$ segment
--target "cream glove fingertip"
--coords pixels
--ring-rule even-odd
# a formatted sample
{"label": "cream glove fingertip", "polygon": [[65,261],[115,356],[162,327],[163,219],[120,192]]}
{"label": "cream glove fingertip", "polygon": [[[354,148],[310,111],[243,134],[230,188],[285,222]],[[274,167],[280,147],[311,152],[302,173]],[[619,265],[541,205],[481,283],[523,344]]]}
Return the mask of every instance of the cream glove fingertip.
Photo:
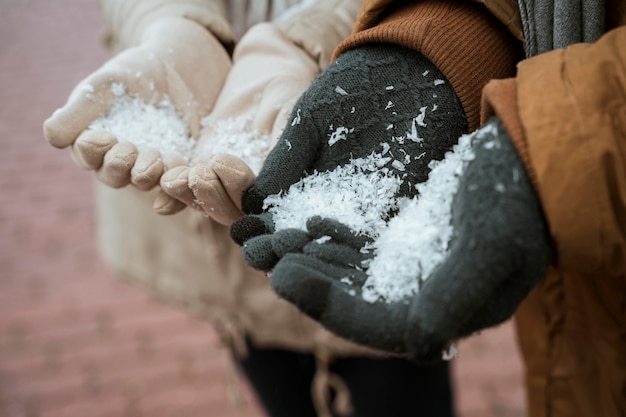
{"label": "cream glove fingertip", "polygon": [[139,151],[135,164],[131,170],[131,182],[137,189],[145,191],[151,189],[159,184],[160,179],[165,170],[165,165],[162,159],[161,154],[158,150],[146,146]]}
{"label": "cream glove fingertip", "polygon": [[102,166],[105,155],[118,143],[117,137],[110,132],[101,130],[86,130],[80,135],[72,145],[71,150],[71,155],[76,164],[85,169],[92,170],[97,170]]}
{"label": "cream glove fingertip", "polygon": [[231,199],[241,211],[241,198],[245,190],[254,182],[256,175],[244,161],[235,156],[227,154],[219,154],[214,156],[211,161],[212,169],[217,176],[227,192]]}
{"label": "cream glove fingertip", "polygon": [[194,209],[194,210],[203,211],[202,210],[190,186],[189,180],[190,168],[187,166],[179,166],[165,172],[161,178],[160,182],[161,190],[172,198]]}
{"label": "cream glove fingertip", "polygon": [[163,190],[159,190],[158,194],[153,203],[153,209],[157,214],[162,215],[172,215],[180,212],[188,206],[186,204],[166,194]]}
{"label": "cream glove fingertip", "polygon": [[136,146],[129,142],[118,142],[104,155],[102,166],[96,171],[96,175],[99,180],[110,187],[117,188],[122,188],[130,183],[130,172],[135,163],[137,157],[138,151]]}
{"label": "cream glove fingertip", "polygon": [[208,216],[217,222],[221,224],[229,226],[237,219],[243,216],[244,214],[240,207],[240,203],[241,197],[237,198],[237,202],[233,200],[224,184],[214,169],[215,165],[212,163],[194,166],[189,175],[189,185],[193,192],[198,205],[204,212]]}
{"label": "cream glove fingertip", "polygon": [[44,136],[50,145],[60,149],[70,146],[76,139],[75,125],[77,124],[76,119],[76,115],[68,114],[68,110],[65,108],[59,108],[47,119],[43,122],[43,130]]}

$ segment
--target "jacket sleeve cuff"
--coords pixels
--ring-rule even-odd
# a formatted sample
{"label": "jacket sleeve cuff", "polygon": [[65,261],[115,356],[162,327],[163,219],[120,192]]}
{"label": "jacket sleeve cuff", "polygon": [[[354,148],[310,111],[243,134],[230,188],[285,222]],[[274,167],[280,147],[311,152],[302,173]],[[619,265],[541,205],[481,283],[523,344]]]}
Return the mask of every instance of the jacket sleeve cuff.
{"label": "jacket sleeve cuff", "polygon": [[333,51],[338,44],[349,35],[355,23],[362,0],[320,0],[296,14],[281,18],[275,21],[276,26],[295,44],[300,47],[312,57],[318,64],[319,69],[323,70],[329,63]]}
{"label": "jacket sleeve cuff", "polygon": [[626,113],[624,105],[624,88],[626,84],[626,71],[623,64],[626,60],[626,29],[620,28],[607,33],[595,43],[579,43],[538,55],[520,62],[516,78],[520,120],[524,128],[529,152],[538,181],[542,204],[558,249],[560,270],[582,273],[600,273],[612,276],[623,276],[626,270],[626,182],[623,177],[626,170]]}
{"label": "jacket sleeve cuff", "polygon": [[360,30],[356,27],[352,35],[342,42],[335,50],[333,59],[345,51],[367,43],[394,43],[417,50],[431,60],[445,75],[459,97],[467,118],[470,132],[478,127],[480,119],[479,109],[482,88],[490,79],[511,77],[515,75],[515,65],[523,56],[523,45],[511,35],[507,28],[488,12],[484,6],[473,2],[457,0],[425,0],[418,2],[405,2],[396,8],[392,8],[378,24],[370,28]]}
{"label": "jacket sleeve cuff", "polygon": [[522,161],[532,184],[536,192],[538,192],[537,178],[531,163],[528,147],[524,130],[519,115],[516,79],[512,78],[499,80],[493,80],[487,83],[483,90],[481,109],[481,125],[485,123],[489,118],[495,115],[499,118],[506,130]]}

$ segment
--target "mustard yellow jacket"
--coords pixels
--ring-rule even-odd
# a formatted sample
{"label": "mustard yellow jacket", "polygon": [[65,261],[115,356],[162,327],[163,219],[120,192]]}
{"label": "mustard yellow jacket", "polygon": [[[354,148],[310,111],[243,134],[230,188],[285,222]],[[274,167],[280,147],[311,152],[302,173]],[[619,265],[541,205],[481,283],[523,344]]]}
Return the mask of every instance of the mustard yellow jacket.
{"label": "mustard yellow jacket", "polygon": [[524,47],[520,15],[516,0],[484,0],[479,3],[468,0],[424,0],[409,2],[386,0],[366,0],[351,36],[338,47],[334,55],[367,42],[392,42],[418,49],[442,69],[461,98],[471,129],[494,112],[501,117],[519,152],[534,183],[549,224],[556,256],[549,273],[518,309],[516,319],[520,346],[525,362],[530,417],[624,417],[626,413],[626,25],[626,1],[606,0],[606,34],[594,44],[578,44],[525,59],[519,53]]}

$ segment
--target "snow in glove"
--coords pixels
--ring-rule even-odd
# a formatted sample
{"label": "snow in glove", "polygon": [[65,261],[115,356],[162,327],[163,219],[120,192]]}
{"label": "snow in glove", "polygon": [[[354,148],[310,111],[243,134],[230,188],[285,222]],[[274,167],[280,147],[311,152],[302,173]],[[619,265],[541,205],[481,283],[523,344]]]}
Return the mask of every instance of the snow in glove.
{"label": "snow in glove", "polygon": [[472,135],[465,135],[447,156],[433,167],[428,180],[419,186],[419,196],[402,205],[399,212],[374,240],[367,239],[333,219],[311,218],[308,223],[308,232],[314,240],[295,253],[285,254],[276,265],[271,275],[271,285],[278,294],[333,332],[359,343],[392,352],[407,354],[417,361],[430,362],[442,358],[442,353],[458,339],[500,323],[511,317],[519,304],[544,275],[550,261],[550,242],[542,210],[522,163],[499,120],[494,118]]}
{"label": "snow in glove", "polygon": [[178,201],[196,209],[222,224],[229,225],[243,214],[240,207],[242,193],[253,181],[269,149],[275,144],[296,100],[319,73],[317,64],[312,57],[283,34],[274,24],[264,22],[251,27],[238,43],[233,54],[233,65],[211,113],[203,119],[199,137],[189,165],[174,168],[164,173],[159,183],[163,192],[155,202],[154,207],[158,214],[173,214],[181,209]]}
{"label": "snow in glove", "polygon": [[417,194],[417,185],[427,179],[431,160],[441,160],[466,130],[467,122],[460,101],[444,76],[429,60],[414,50],[391,44],[368,44],[346,52],[325,69],[297,101],[281,137],[268,155],[255,181],[243,194],[242,209],[247,214],[232,225],[230,236],[243,247],[245,261],[256,269],[270,271],[284,253],[297,251],[311,240],[306,228],[306,220],[314,216],[331,217],[367,237],[374,237],[378,229],[392,217],[403,200]]}
{"label": "snow in glove", "polygon": [[80,82],[71,93],[65,105],[53,113],[44,123],[44,135],[51,145],[58,148],[69,148],[76,163],[85,169],[94,171],[99,181],[114,188],[121,188],[130,185],[140,190],[148,190],[157,186],[163,173],[172,168],[187,164],[188,154],[199,134],[201,118],[210,112],[231,66],[230,58],[218,39],[200,25],[189,19],[164,17],[156,19],[144,28],[136,28],[139,33],[136,44],[116,55]]}

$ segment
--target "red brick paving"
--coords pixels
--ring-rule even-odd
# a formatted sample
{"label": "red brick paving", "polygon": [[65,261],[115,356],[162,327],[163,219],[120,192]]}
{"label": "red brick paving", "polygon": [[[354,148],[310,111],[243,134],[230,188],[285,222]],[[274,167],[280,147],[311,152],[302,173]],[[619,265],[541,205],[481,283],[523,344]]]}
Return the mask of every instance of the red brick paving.
{"label": "red brick paving", "polygon": [[[160,416],[259,417],[263,415],[246,385],[234,371],[211,326],[153,298],[142,289],[119,281],[98,257],[95,236],[92,175],[75,167],[67,151],[54,150],[42,137],[42,121],[64,102],[72,87],[107,58],[97,42],[103,24],[94,0],[0,0],[0,255],[0,417],[109,417]],[[462,417],[509,417],[525,415],[522,370],[510,323],[461,343],[459,357],[454,363],[458,416]]]}

